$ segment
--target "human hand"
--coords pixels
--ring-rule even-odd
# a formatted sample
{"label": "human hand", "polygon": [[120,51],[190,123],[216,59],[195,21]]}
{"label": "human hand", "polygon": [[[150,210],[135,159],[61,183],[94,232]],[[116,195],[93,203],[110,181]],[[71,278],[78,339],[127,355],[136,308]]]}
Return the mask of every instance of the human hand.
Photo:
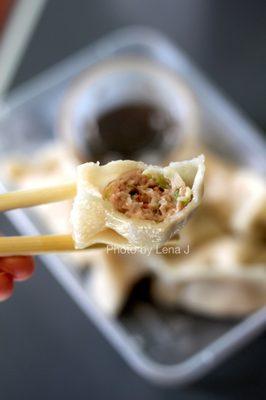
{"label": "human hand", "polygon": [[11,296],[14,288],[14,281],[23,281],[29,278],[33,274],[34,268],[34,262],[32,257],[26,256],[15,256],[13,257],[1,257],[0,260],[0,301],[5,300]]}

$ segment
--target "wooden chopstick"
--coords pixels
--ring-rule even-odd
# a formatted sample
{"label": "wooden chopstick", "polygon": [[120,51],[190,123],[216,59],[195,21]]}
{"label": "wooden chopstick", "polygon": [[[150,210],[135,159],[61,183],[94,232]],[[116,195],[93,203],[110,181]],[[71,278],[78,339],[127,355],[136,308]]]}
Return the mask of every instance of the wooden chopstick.
{"label": "wooden chopstick", "polygon": [[[97,234],[93,241],[84,249],[76,249],[74,241],[71,234],[67,234],[55,235],[57,234],[34,236],[20,236],[0,237],[0,256],[38,255],[42,254],[55,253],[78,252],[88,250],[102,249],[109,245],[115,248],[121,248],[125,249],[130,247],[129,243],[117,233],[112,233],[109,229],[104,232]],[[165,244],[165,246],[175,246],[178,240],[178,236]]]}
{"label": "wooden chopstick", "polygon": [[24,236],[0,237],[0,256],[11,255],[32,255],[39,254],[56,251],[74,251],[75,249],[73,240],[71,235],[44,235],[40,236]]}
{"label": "wooden chopstick", "polygon": [[74,198],[76,194],[76,182],[71,182],[71,183],[43,188],[29,189],[10,192],[8,193],[0,194],[0,212],[8,211],[13,209],[30,207],[49,203],[61,201]]}
{"label": "wooden chopstick", "polygon": [[[22,236],[0,237],[0,256],[19,255],[38,255],[40,254],[51,253],[81,251],[83,251],[75,249],[74,242],[70,234],[63,234],[61,235],[51,235],[29,236]],[[88,248],[92,249],[96,249],[101,248],[106,246],[100,244],[94,244]]]}

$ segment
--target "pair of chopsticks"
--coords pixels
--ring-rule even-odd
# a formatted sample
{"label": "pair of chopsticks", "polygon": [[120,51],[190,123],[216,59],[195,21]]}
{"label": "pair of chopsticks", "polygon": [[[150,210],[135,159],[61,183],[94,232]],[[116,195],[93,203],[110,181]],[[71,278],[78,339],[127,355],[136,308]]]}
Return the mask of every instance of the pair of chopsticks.
{"label": "pair of chopsticks", "polygon": [[[74,242],[70,233],[63,235],[54,235],[24,236],[0,237],[0,256],[9,255],[33,255],[37,254],[73,251],[75,250]],[[68,183],[58,186],[17,191],[1,194],[0,197],[0,212],[8,211],[20,208],[25,208],[56,202],[75,198],[76,192],[76,183]]]}
{"label": "pair of chopsticks", "polygon": [[[59,235],[51,234],[52,235],[24,236],[0,237],[0,256],[19,255],[34,255],[50,253],[81,251],[76,249],[71,234],[63,234]],[[76,183],[71,182],[66,184],[51,187],[23,190],[0,194],[0,213],[3,212],[21,208],[25,208],[72,199],[76,196]],[[89,250],[103,248],[109,245],[125,248],[130,246],[126,239],[110,229],[106,230],[95,235],[95,238],[87,248]],[[174,245],[178,239],[177,235],[165,245]]]}

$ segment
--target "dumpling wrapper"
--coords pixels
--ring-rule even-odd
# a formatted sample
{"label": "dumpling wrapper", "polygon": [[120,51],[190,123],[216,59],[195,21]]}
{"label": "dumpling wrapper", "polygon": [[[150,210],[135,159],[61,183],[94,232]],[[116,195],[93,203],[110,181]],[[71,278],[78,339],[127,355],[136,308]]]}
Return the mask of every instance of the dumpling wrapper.
{"label": "dumpling wrapper", "polygon": [[210,208],[205,202],[205,195],[200,207],[199,207],[183,229],[178,244],[179,247],[185,249],[189,243],[189,245],[193,251],[197,248],[227,233],[227,230],[217,217],[215,211]]}
{"label": "dumpling wrapper", "polygon": [[180,308],[196,314],[217,318],[237,318],[242,317],[257,310],[266,305],[266,297],[265,293],[266,287],[257,280],[248,280],[238,277],[219,276],[215,279],[209,277],[191,280],[187,282],[181,282],[177,284],[170,284],[161,280],[154,281],[151,291],[154,301],[168,308]]}
{"label": "dumpling wrapper", "polygon": [[200,314],[218,317],[236,317],[244,315],[266,305],[266,253],[263,244],[257,244],[253,242],[240,240],[229,236],[225,236],[201,247],[190,255],[163,255],[151,257],[146,257],[146,265],[151,268],[157,278],[154,284],[152,293],[156,302],[173,307],[177,306]]}
{"label": "dumpling wrapper", "polygon": [[207,150],[204,150],[206,167],[204,203],[208,209],[216,214],[217,221],[226,228],[234,232],[234,234],[246,235],[255,238],[262,239],[266,239],[266,184],[265,177],[250,169],[239,167],[230,163],[211,153]]}
{"label": "dumpling wrapper", "polygon": [[147,269],[138,262],[138,258],[113,252],[107,252],[104,250],[88,251],[88,256],[92,267],[90,273],[84,286],[95,303],[104,313],[110,316],[114,316],[119,314],[128,299],[133,286],[142,278],[147,274]]}
{"label": "dumpling wrapper", "polygon": [[236,172],[233,177],[232,182],[232,192],[234,195],[233,211],[231,216],[230,223],[233,230],[239,233],[263,239],[266,239],[266,183],[264,178],[250,171],[242,169]]}
{"label": "dumpling wrapper", "polygon": [[[97,163],[86,163],[79,166],[77,170],[77,195],[74,200],[71,216],[73,238],[77,249],[82,249],[88,247],[92,244],[97,242],[97,234],[100,239],[105,236],[105,232],[108,232],[108,244],[112,244],[111,236],[114,235],[114,245],[120,245],[124,247],[156,248],[161,246],[175,236],[185,224],[188,218],[191,214],[200,204],[203,192],[203,183],[205,168],[203,155],[188,161],[174,162],[163,168],[147,165],[141,162],[127,160],[123,161],[114,161],[102,166]],[[146,171],[158,172],[171,180],[180,175],[186,185],[190,187],[192,192],[192,199],[183,209],[169,216],[162,222],[157,222],[134,218],[130,218],[115,210],[109,201],[103,198],[103,191],[108,184],[125,173],[135,169],[142,169]]]}

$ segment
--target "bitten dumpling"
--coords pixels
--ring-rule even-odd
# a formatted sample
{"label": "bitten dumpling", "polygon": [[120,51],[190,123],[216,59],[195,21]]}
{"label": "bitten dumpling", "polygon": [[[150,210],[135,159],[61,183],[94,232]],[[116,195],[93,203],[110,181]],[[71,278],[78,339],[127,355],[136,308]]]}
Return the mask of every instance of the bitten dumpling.
{"label": "bitten dumpling", "polygon": [[189,161],[173,162],[164,168],[156,166],[147,165],[142,162],[130,161],[114,161],[102,166],[98,163],[86,163],[78,167],[77,174],[77,194],[73,204],[71,218],[73,237],[77,249],[85,248],[94,243],[105,242],[105,238],[108,238],[108,244],[127,246],[133,246],[152,249],[161,246],[176,235],[184,225],[194,209],[200,204],[203,191],[203,181],[205,169],[204,156],[202,155]]}

